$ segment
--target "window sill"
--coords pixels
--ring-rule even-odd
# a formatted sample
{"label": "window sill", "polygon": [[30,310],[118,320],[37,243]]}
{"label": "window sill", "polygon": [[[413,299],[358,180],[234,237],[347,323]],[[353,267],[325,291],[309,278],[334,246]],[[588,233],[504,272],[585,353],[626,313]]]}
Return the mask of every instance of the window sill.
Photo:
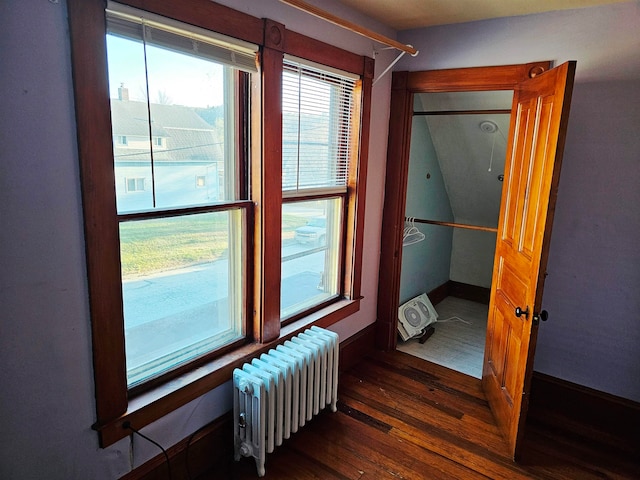
{"label": "window sill", "polygon": [[134,428],[139,429],[159,419],[231,379],[233,370],[240,367],[247,361],[267,351],[274,346],[294,336],[313,325],[327,327],[359,311],[360,299],[355,300],[341,300],[289,325],[283,326],[278,339],[265,344],[253,343],[245,345],[209,363],[129,400],[128,410],[120,417],[103,425],[94,425],[94,429],[98,431],[101,448],[106,447],[129,435],[130,431],[122,427],[124,422],[129,422]]}

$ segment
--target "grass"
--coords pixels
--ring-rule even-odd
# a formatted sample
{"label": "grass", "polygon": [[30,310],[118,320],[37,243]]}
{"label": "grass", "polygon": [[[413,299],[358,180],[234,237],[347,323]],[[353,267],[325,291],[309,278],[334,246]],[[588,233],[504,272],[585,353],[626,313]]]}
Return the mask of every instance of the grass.
{"label": "grass", "polygon": [[[235,213],[223,212],[210,213],[159,219],[125,222],[120,225],[121,260],[123,277],[149,274],[214,261],[227,255],[230,240],[228,230],[229,219]],[[283,215],[283,238],[293,237],[293,230],[305,224],[306,218],[294,215]]]}

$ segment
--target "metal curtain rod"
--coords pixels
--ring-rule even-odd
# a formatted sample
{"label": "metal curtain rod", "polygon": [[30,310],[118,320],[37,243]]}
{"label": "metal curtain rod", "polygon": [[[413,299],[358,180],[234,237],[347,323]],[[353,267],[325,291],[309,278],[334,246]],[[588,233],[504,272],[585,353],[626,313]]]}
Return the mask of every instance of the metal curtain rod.
{"label": "metal curtain rod", "polygon": [[300,0],[279,0],[282,2],[298,9],[356,33],[414,56],[418,54],[418,50],[409,45],[406,45],[373,31],[338,17],[326,11]]}

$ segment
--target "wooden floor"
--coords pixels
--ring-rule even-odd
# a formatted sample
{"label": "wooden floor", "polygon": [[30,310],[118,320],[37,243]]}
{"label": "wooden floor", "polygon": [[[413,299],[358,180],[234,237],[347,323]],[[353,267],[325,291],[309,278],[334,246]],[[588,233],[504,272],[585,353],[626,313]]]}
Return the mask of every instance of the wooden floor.
{"label": "wooden floor", "polygon": [[[535,425],[528,426],[523,459],[517,465],[505,455],[506,445],[497,430],[481,390],[479,380],[400,352],[376,352],[374,357],[369,357],[340,377],[339,409],[337,413],[323,412],[271,454],[267,455],[265,480],[280,479],[363,479],[530,479],[640,479],[640,466],[637,461],[620,454],[614,445],[601,445],[578,438],[571,438]],[[238,462],[230,462],[225,471],[219,471],[200,479],[257,479],[255,462],[246,458]]]}

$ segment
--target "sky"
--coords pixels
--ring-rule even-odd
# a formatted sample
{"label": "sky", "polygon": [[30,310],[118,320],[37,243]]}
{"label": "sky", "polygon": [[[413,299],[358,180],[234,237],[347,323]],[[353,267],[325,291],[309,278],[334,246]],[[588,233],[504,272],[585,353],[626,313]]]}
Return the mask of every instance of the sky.
{"label": "sky", "polygon": [[[171,104],[205,108],[223,105],[223,65],[188,55],[174,52],[147,45],[147,61],[149,81],[149,94],[152,102],[161,102],[161,96]],[[107,35],[110,94],[111,98],[118,98],[118,89],[122,84],[129,89],[130,100],[142,101],[146,99],[144,48],[143,43],[111,35]]]}

